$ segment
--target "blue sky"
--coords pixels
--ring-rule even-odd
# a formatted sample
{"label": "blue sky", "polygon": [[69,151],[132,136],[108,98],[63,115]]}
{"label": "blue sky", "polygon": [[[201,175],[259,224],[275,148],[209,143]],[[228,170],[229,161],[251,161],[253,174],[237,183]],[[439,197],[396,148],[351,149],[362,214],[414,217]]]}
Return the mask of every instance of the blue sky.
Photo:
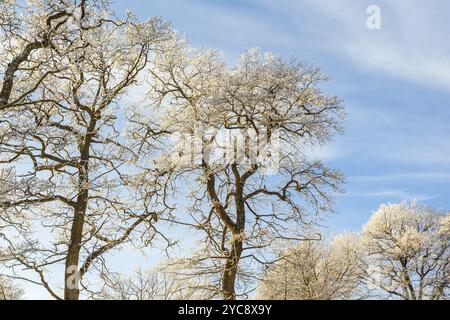
{"label": "blue sky", "polygon": [[[226,1],[202,0],[116,0],[114,6],[118,14],[130,8],[143,19],[157,15],[171,21],[176,29],[187,36],[193,45],[211,47],[222,51],[227,62],[233,64],[243,48],[258,47],[265,51],[271,51],[287,58],[292,56],[320,67],[331,79],[324,87],[327,92],[344,100],[348,115],[344,135],[338,137],[323,150],[323,158],[332,167],[341,169],[347,177],[344,194],[336,196],[336,214],[324,221],[330,234],[359,230],[381,203],[415,199],[439,208],[450,209],[450,45],[449,37],[450,21],[447,16],[450,11],[450,2],[446,0],[423,1],[415,0],[368,1],[362,0],[256,0]],[[160,256],[160,251],[151,249],[145,257],[139,252],[124,250],[119,253],[112,253],[110,257],[115,270],[126,271],[139,266],[146,268]],[[366,27],[367,7],[373,4],[381,8],[381,30],[370,30]],[[41,297],[47,293],[34,286],[32,291],[27,292],[27,297]]]}
{"label": "blue sky", "polygon": [[[440,208],[450,208],[450,43],[448,36],[450,25],[447,15],[450,10],[450,2],[443,0],[428,1],[408,0],[383,1],[341,0],[252,0],[230,1],[198,0],[129,0],[115,2],[118,13],[127,8],[137,12],[142,19],[157,14],[171,21],[177,30],[185,34],[194,46],[206,46],[221,50],[229,63],[233,63],[244,48],[257,47],[264,51],[272,51],[286,58],[293,56],[308,63],[318,65],[331,79],[325,86],[328,93],[335,94],[344,100],[348,114],[345,133],[324,149],[324,158],[331,166],[342,169],[347,178],[346,193],[336,197],[336,214],[325,222],[331,233],[359,230],[375,209],[382,203],[416,199]],[[375,4],[381,9],[381,30],[369,30],[366,25],[368,6]]]}

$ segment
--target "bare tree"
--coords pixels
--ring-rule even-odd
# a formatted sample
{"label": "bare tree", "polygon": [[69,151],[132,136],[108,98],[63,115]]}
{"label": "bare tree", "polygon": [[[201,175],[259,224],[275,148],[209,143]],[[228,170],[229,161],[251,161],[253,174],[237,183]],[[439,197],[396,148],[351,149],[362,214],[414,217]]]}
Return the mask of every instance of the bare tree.
{"label": "bare tree", "polygon": [[449,214],[415,202],[405,203],[382,205],[365,226],[360,234],[347,234],[336,237],[329,246],[318,242],[305,242],[283,253],[282,258],[268,270],[259,291],[260,297],[271,299],[356,299],[372,297],[410,300],[439,299],[448,299],[449,287],[450,257],[449,253],[450,233]]}
{"label": "bare tree", "polygon": [[15,0],[0,2],[0,47],[2,58],[0,62],[0,73],[3,77],[0,82],[0,111],[5,111],[23,106],[30,102],[33,94],[43,82],[54,74],[64,69],[66,65],[60,65],[53,55],[57,53],[61,55],[77,49],[72,40],[77,34],[77,30],[73,27],[76,22],[82,24],[82,28],[91,28],[101,23],[101,19],[90,17],[88,20],[89,12],[98,12],[103,9],[103,1],[99,0],[65,1],[37,0],[25,4]]}
{"label": "bare tree", "polygon": [[357,235],[346,234],[335,237],[330,244],[323,241],[304,241],[293,247],[281,252],[279,260],[269,267],[263,280],[258,290],[258,297],[262,299],[289,300],[322,300],[361,299],[367,297],[369,292],[362,284],[362,272],[359,261],[359,243]]}
{"label": "bare tree", "polygon": [[23,295],[23,290],[15,285],[14,285],[10,279],[0,276],[0,300],[16,300],[20,299]]}
{"label": "bare tree", "polygon": [[[239,267],[244,265],[243,260],[250,260],[248,264],[270,262],[264,251],[277,239],[303,240],[302,227],[315,221],[320,212],[332,210],[331,192],[337,191],[342,178],[339,172],[328,168],[320,161],[309,156],[313,148],[328,141],[334,132],[339,131],[343,115],[341,103],[337,98],[323,94],[317,84],[326,79],[317,69],[295,61],[287,62],[271,54],[262,55],[256,50],[250,50],[243,53],[236,67],[230,68],[225,65],[214,51],[202,49],[198,50],[188,49],[182,40],[166,48],[155,64],[152,92],[156,93],[153,97],[162,108],[161,124],[174,135],[182,137],[168,156],[160,161],[159,168],[170,176],[171,186],[176,189],[186,188],[188,199],[192,199],[189,212],[191,216],[175,221],[202,231],[206,237],[199,242],[207,247],[200,250],[203,256],[195,259],[204,263],[207,269],[221,265],[221,282],[219,291],[225,299],[235,299]],[[224,143],[228,152],[222,152]],[[199,149],[202,156],[196,156]]]}
{"label": "bare tree", "polygon": [[207,299],[211,296],[205,295],[206,291],[198,290],[197,284],[195,283],[196,279],[183,279],[179,277],[177,271],[173,269],[173,265],[170,263],[155,267],[150,270],[145,271],[140,269],[136,271],[133,277],[125,277],[119,274],[112,274],[106,279],[104,288],[99,295],[99,299],[116,300],[178,300],[201,299]]}
{"label": "bare tree", "polygon": [[[8,258],[8,257],[3,254],[1,250],[0,253],[0,300],[16,300],[20,299],[23,295],[24,294],[23,290],[8,278],[2,275],[2,273],[3,261]],[[0,229],[0,238],[4,236],[3,235]]]}
{"label": "bare tree", "polygon": [[[159,18],[153,18],[142,24],[131,14],[124,20],[110,17],[106,7],[87,6],[88,1],[82,1],[68,11],[64,1],[36,1],[40,5],[25,9],[32,14],[26,18],[37,29],[27,30],[41,38],[39,47],[31,44],[27,50],[45,48],[51,34],[57,33],[57,38],[47,45],[54,49],[49,53],[51,64],[57,72],[42,66],[32,53],[19,54],[16,62],[9,63],[3,79],[1,126],[0,164],[9,165],[0,200],[1,228],[6,236],[8,254],[12,257],[9,263],[12,270],[23,267],[36,273],[38,280],[15,272],[13,276],[41,285],[56,299],[79,299],[81,287],[89,292],[84,275],[95,266],[102,273],[106,268],[103,255],[108,251],[132,239],[132,233],[146,245],[159,233],[154,226],[156,219],[165,209],[159,200],[159,184],[151,172],[142,170],[140,162],[146,161],[135,147],[139,142],[131,135],[120,135],[128,112],[119,108],[123,96],[137,83],[138,77],[147,67],[149,56],[163,42],[168,40],[172,32],[169,26]],[[64,264],[63,297],[48,281],[52,266]],[[18,78],[18,72],[39,74],[34,83],[25,82],[24,90],[19,82],[15,83],[16,90],[12,91],[12,83],[7,82]],[[162,132],[153,131],[147,137],[147,143]],[[33,230],[39,230],[37,239]],[[52,19],[54,11],[59,16]],[[66,50],[59,51],[60,46]]]}
{"label": "bare tree", "polygon": [[364,267],[367,285],[377,288],[389,297],[408,300],[439,299],[448,299],[450,284],[450,215],[441,210],[437,210],[415,202],[383,205],[374,214],[362,231],[362,239],[365,252],[364,261]]}

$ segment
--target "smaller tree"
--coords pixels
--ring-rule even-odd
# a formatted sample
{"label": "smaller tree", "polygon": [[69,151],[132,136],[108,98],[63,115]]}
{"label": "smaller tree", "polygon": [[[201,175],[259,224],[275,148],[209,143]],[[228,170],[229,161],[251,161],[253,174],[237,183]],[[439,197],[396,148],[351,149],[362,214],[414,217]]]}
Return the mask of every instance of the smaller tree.
{"label": "smaller tree", "polygon": [[361,271],[358,260],[358,244],[356,236],[351,234],[345,234],[334,238],[329,244],[323,241],[311,240],[301,242],[296,246],[288,249],[280,255],[279,260],[269,268],[259,288],[258,297],[263,299],[284,300],[306,300],[353,299],[365,297],[367,293],[361,286]]}
{"label": "smaller tree", "polygon": [[23,295],[23,290],[14,284],[10,279],[0,276],[0,300],[16,300],[20,299]]}
{"label": "smaller tree", "polygon": [[125,277],[120,274],[114,273],[105,278],[105,286],[97,298],[109,300],[179,300],[202,299],[208,299],[212,297],[207,295],[207,291],[199,289],[194,283],[197,279],[183,279],[179,274],[172,263],[168,263],[154,268],[150,270],[137,270],[132,277]]}
{"label": "smaller tree", "polygon": [[365,254],[363,261],[364,263],[365,277],[367,284],[376,287],[388,296],[408,300],[447,299],[449,295],[450,281],[450,214],[414,202],[410,203],[405,203],[382,205],[374,214],[362,231],[362,238]]}
{"label": "smaller tree", "polygon": [[[2,271],[1,269],[2,263],[5,259],[9,258],[8,257],[4,255],[0,247],[0,300],[16,300],[20,299],[23,295],[24,294],[23,290],[14,283],[9,278],[2,275]],[[6,174],[0,170],[0,179],[2,178],[2,174]],[[1,228],[0,230],[0,239],[4,236],[1,232]],[[2,191],[0,187],[0,192]]]}

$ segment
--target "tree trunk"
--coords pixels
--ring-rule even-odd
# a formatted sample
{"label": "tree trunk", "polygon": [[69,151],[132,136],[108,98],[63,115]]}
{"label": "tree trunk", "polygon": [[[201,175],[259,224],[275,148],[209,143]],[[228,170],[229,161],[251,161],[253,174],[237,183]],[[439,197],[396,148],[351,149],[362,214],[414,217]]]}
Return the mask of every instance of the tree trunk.
{"label": "tree trunk", "polygon": [[226,260],[224,267],[222,278],[222,292],[224,300],[236,300],[235,287],[235,282],[237,274],[238,266],[242,251],[243,244],[241,240],[233,240],[232,244],[232,248],[229,255]]}
{"label": "tree trunk", "polygon": [[[79,300],[79,284],[80,280],[79,269],[79,256],[83,234],[83,229],[85,221],[85,213],[87,208],[88,190],[89,189],[85,188],[80,193],[77,200],[77,206],[75,210],[74,217],[71,229],[71,236],[66,259],[65,270],[64,300]],[[88,181],[86,174],[80,174],[80,184],[85,185]]]}
{"label": "tree trunk", "polygon": [[[79,300],[79,285],[80,279],[79,266],[79,256],[81,247],[85,217],[89,195],[89,149],[91,138],[89,134],[88,134],[85,141],[85,146],[81,151],[81,158],[78,182],[78,195],[71,230],[71,234],[65,266],[64,299],[67,300]],[[92,132],[92,122],[89,130]]]}
{"label": "tree trunk", "polygon": [[64,300],[79,300],[79,270],[78,272],[79,256],[83,232],[84,218],[84,211],[76,211],[75,213],[71,231],[71,237],[67,255],[66,259],[65,270]]}

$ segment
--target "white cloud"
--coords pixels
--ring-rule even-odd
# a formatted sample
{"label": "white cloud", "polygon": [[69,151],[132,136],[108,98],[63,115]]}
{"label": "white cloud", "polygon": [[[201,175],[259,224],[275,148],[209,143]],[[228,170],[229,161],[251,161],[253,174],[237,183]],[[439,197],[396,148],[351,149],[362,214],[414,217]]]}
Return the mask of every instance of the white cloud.
{"label": "white cloud", "polygon": [[435,182],[450,182],[450,172],[409,172],[407,173],[383,174],[379,175],[361,176],[352,176],[348,178],[349,181],[356,182],[382,182],[395,181],[416,180],[418,181],[431,180]]}
{"label": "white cloud", "polygon": [[445,166],[450,165],[450,145],[448,119],[448,111],[428,105],[424,106],[420,103],[412,104],[405,102],[405,106],[392,106],[376,107],[369,101],[366,107],[356,106],[348,107],[349,120],[346,124],[346,132],[342,137],[338,137],[336,147],[346,154],[358,154],[359,158],[375,161],[379,160],[410,165],[423,165],[422,171],[448,171]]}
{"label": "white cloud", "polygon": [[433,199],[439,195],[420,194],[408,192],[407,190],[401,189],[392,189],[390,190],[375,191],[363,192],[348,192],[342,196],[357,197],[370,197],[386,199],[404,200],[409,201],[415,200],[420,201],[425,201]]}
{"label": "white cloud", "polygon": [[335,51],[356,63],[359,67],[423,85],[450,90],[450,43],[448,39],[448,31],[450,27],[446,14],[450,9],[450,3],[442,0],[435,1],[403,0],[390,1],[380,0],[376,3],[381,9],[382,24],[381,30],[375,31],[367,29],[366,24],[367,15],[366,8],[372,3],[368,1],[346,0],[341,1],[327,0],[316,1],[310,0],[299,1],[291,0],[265,0],[264,4],[272,10],[277,9],[292,20],[298,31],[307,34],[307,42],[321,46],[324,51]]}
{"label": "white cloud", "polygon": [[295,34],[286,32],[282,27],[272,21],[270,16],[265,16],[254,10],[244,8],[246,3],[234,5],[225,2],[192,0],[188,1],[178,0],[170,1],[156,1],[145,5],[150,9],[149,13],[154,10],[173,22],[175,27],[182,32],[186,32],[187,37],[191,40],[195,46],[204,46],[213,47],[224,52],[226,58],[233,62],[237,55],[242,49],[250,47],[260,47],[266,50],[270,50],[271,48],[288,47],[296,41]]}
{"label": "white cloud", "polygon": [[330,142],[325,145],[315,147],[307,149],[306,149],[310,153],[307,155],[313,159],[321,160],[325,160],[329,161],[338,159],[343,158],[347,155],[346,154],[343,149],[338,148],[334,142]]}

